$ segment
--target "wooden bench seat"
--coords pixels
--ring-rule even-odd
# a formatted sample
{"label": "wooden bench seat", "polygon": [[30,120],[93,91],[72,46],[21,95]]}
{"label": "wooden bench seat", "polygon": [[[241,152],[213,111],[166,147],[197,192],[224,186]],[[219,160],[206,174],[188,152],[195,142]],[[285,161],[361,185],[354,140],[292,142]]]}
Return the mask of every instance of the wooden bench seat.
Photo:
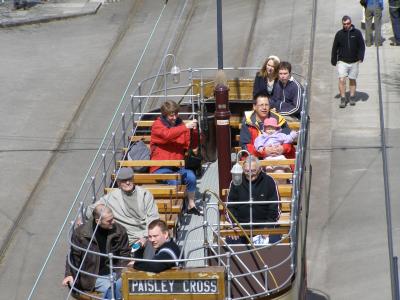
{"label": "wooden bench seat", "polygon": [[169,228],[175,228],[176,224],[178,223],[179,218],[179,214],[174,214],[168,213],[164,214],[160,213],[160,219],[166,222]]}
{"label": "wooden bench seat", "polygon": [[273,173],[267,172],[268,175],[277,180],[280,179],[292,179],[293,177],[293,173]]}
{"label": "wooden bench seat", "polygon": [[[290,213],[286,212],[287,213],[281,213],[279,220],[276,223],[282,227],[290,227]],[[223,229],[230,229],[231,227],[231,226],[230,222],[226,221],[221,221],[220,224],[220,228]]]}
{"label": "wooden bench seat", "polygon": [[102,298],[102,293],[97,292],[85,291],[88,295],[82,294],[74,291],[73,293],[72,291],[72,296],[74,299],[81,300],[96,300],[100,298]]}
{"label": "wooden bench seat", "polygon": [[[252,101],[253,97],[253,89],[254,79],[232,79],[227,81],[227,85],[229,86],[229,100],[245,100]],[[208,79],[203,79],[203,98],[214,98],[214,87],[215,83],[214,80]],[[193,94],[198,95],[196,94],[201,94],[201,79],[193,79],[192,84],[193,82]]]}
{"label": "wooden bench seat", "polygon": [[185,161],[183,160],[119,160],[117,164],[121,167],[149,167],[153,166],[162,167],[176,167],[180,168],[185,166]]}
{"label": "wooden bench seat", "polygon": [[[176,185],[160,184],[150,184],[146,185],[140,185],[150,191],[156,199],[159,198],[184,198],[186,190],[186,186],[184,185],[180,185],[174,186]],[[105,188],[105,194],[109,193],[117,188]]]}
{"label": "wooden bench seat", "polygon": [[[291,210],[291,203],[289,202],[281,202],[280,205],[281,207],[281,211],[284,212],[290,212]],[[219,211],[222,212],[224,208],[223,205],[219,205]],[[285,199],[285,201],[290,201],[289,199]]]}
{"label": "wooden bench seat", "polygon": [[131,142],[135,142],[141,140],[146,143],[150,143],[151,137],[150,135],[139,135],[135,136],[131,136],[130,139]]}
{"label": "wooden bench seat", "polygon": [[[278,190],[280,197],[291,197],[292,195],[292,185],[290,184],[280,184],[276,186],[278,186]],[[222,196],[227,196],[229,193],[229,189],[222,189]]]}
{"label": "wooden bench seat", "polygon": [[[230,117],[230,126],[233,128],[240,129],[241,127],[242,117],[237,115],[234,115]],[[135,122],[135,126],[142,128],[150,127],[154,124],[154,120],[140,120],[142,121],[137,121]],[[149,142],[150,140],[150,135],[140,135],[138,136],[132,136],[130,140],[135,141],[142,139]],[[300,122],[292,121],[294,122],[288,122],[288,125],[290,129],[295,130],[299,130],[300,126]],[[191,120],[184,120],[184,122],[188,122]]]}
{"label": "wooden bench seat", "polygon": [[[289,230],[289,227],[280,227],[276,228],[267,228],[253,229],[253,236],[263,234],[261,235],[278,234],[288,234]],[[221,229],[220,232],[221,236],[239,236],[243,235],[243,234],[241,230],[226,229]],[[249,229],[245,229],[246,234],[250,236],[250,231]]]}
{"label": "wooden bench seat", "polygon": [[263,166],[282,166],[287,165],[285,166],[294,165],[295,163],[295,159],[284,159],[280,160],[260,160],[260,165]]}
{"label": "wooden bench seat", "polygon": [[156,199],[156,203],[158,208],[159,213],[165,213],[178,214],[182,212],[183,203],[183,199],[171,199],[173,200],[165,199]]}
{"label": "wooden bench seat", "polygon": [[[232,115],[230,118],[230,125],[232,128],[241,129],[242,121],[243,117],[238,115]],[[298,131],[300,128],[300,122],[298,121],[289,121],[291,122],[287,122],[290,129]]]}
{"label": "wooden bench seat", "polygon": [[[181,181],[181,174],[177,173],[162,174],[152,173],[135,173],[133,177],[133,181],[134,183],[139,185],[146,184],[156,184],[161,182],[159,181],[171,180],[175,180],[179,182]],[[115,176],[115,174],[112,174],[111,177],[114,182]]]}

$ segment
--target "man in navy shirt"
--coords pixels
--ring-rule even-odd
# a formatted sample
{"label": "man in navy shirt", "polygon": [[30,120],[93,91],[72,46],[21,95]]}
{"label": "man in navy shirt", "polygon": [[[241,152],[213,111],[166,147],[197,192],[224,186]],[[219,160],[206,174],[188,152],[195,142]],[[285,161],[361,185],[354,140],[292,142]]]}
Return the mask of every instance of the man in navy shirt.
{"label": "man in navy shirt", "polygon": [[[180,255],[180,250],[177,244],[169,237],[169,233],[168,228],[165,222],[161,220],[154,220],[149,224],[148,231],[148,239],[151,243],[153,247],[156,251],[151,261],[135,261],[133,265],[135,269],[149,272],[158,273],[171,268],[179,265],[178,261],[177,261]],[[161,262],[158,260],[171,260],[168,262]]]}

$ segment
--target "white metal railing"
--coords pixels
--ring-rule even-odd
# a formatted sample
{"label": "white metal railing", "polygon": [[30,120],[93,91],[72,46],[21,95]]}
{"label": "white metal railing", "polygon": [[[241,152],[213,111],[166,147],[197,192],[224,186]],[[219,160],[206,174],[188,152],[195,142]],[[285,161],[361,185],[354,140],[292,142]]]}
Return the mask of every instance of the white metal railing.
{"label": "white metal railing", "polygon": [[[138,84],[129,97],[125,97],[126,91],[117,108],[106,133],[72,204],[70,211],[76,210],[76,215],[73,219],[73,224],[79,219],[83,220],[82,211],[84,207],[99,199],[105,188],[113,184],[110,174],[118,172],[117,160],[124,158],[120,150],[124,147],[129,147],[128,135],[136,135],[138,128],[134,123],[148,116],[154,116],[154,113],[148,113],[151,101],[169,99],[180,99],[182,104],[190,105],[193,110],[187,114],[197,114],[195,108],[201,107],[205,100],[201,97],[204,93],[204,79],[215,75],[216,68],[189,68],[182,71],[181,75],[185,83],[181,85],[165,85],[166,89],[153,91],[156,84],[169,79],[169,73],[165,74],[159,71],[157,75],[148,78]],[[306,148],[305,142],[308,131],[307,125],[308,107],[308,101],[305,82],[303,106],[301,114],[301,123],[297,147],[295,169],[293,177],[293,189],[291,202],[291,209],[289,225],[290,225],[289,234],[293,250],[290,255],[292,270],[290,277],[295,273],[296,259],[296,248],[297,230],[300,190],[303,173],[303,165]],[[235,71],[250,70],[256,72],[257,68],[233,68],[225,68],[228,77],[235,78]],[[193,79],[201,79],[201,95],[193,95],[193,89]],[[229,260],[229,256],[239,256],[242,252],[227,254],[216,254],[210,257],[214,259],[222,257]],[[176,93],[189,88],[192,90],[190,94]],[[227,279],[234,280],[242,275],[238,276],[231,274]],[[265,294],[279,290],[282,286],[266,291]],[[265,272],[277,267],[273,266],[259,271]],[[181,261],[183,262],[198,260],[188,258]],[[173,91],[173,95],[159,93]],[[283,224],[270,222],[264,225]],[[265,248],[274,246],[280,242],[270,245],[266,245]],[[208,225],[211,230],[216,233],[212,226]],[[229,274],[229,262],[226,267]],[[252,225],[261,225],[258,222]],[[82,272],[79,267],[77,272]],[[203,261],[209,258],[203,257]],[[299,74],[295,76],[302,78]],[[70,226],[72,231],[74,225]],[[77,246],[71,244],[72,248]],[[90,250],[86,252],[93,254]],[[258,247],[259,250],[265,247]]]}
{"label": "white metal railing", "polygon": [[[142,119],[147,116],[154,116],[154,113],[147,113],[146,109],[152,99],[159,100],[174,98],[189,99],[182,103],[194,106],[195,101],[198,108],[206,100],[192,93],[188,95],[175,93],[174,95],[160,94],[166,90],[159,90],[153,91],[157,81],[160,77],[165,79],[167,74],[160,74],[150,77],[138,84],[130,98],[122,107],[124,108],[120,113],[120,119],[115,118],[110,126],[113,129],[110,136],[105,136],[103,140],[108,141],[107,145],[103,143],[99,148],[104,150],[100,158],[96,156],[97,161],[91,164],[98,167],[93,168],[94,172],[89,183],[84,193],[78,195],[82,203],[90,204],[97,199],[111,178],[110,173],[118,171],[117,163],[118,149],[129,146],[129,142],[127,138],[127,132],[134,135],[139,127],[134,127],[134,122]],[[267,245],[244,251],[222,254],[214,253],[214,255],[191,259],[191,258],[182,259],[178,260],[183,263],[199,260],[205,261],[209,259],[217,259],[221,262],[223,257],[229,260],[244,254],[275,246],[288,237],[290,237],[292,249],[289,255],[277,265],[264,267],[255,273],[270,272],[286,262],[291,261],[291,272],[289,277],[280,285],[272,289],[266,289],[265,293],[255,294],[250,294],[245,291],[248,296],[235,299],[246,299],[257,296],[265,295],[278,291],[288,283],[295,272],[294,266],[296,265],[296,244],[292,243],[297,239],[297,226],[298,202],[300,194],[300,184],[303,162],[303,157],[306,146],[304,143],[307,132],[306,121],[302,116],[307,116],[306,108],[308,108],[307,100],[305,90],[303,96],[304,101],[297,149],[295,169],[293,177],[293,190],[291,203],[290,221],[285,224],[290,225],[289,233],[282,236],[281,240],[273,244]],[[187,80],[187,84],[177,86],[168,86],[166,91],[181,89],[191,87],[193,83],[188,79],[201,79],[201,94],[203,94],[204,83],[203,79],[211,75],[204,75],[211,71],[216,71],[216,68],[195,68],[183,70],[182,73],[188,73]],[[228,280],[237,282],[238,278],[247,276],[254,277],[254,272],[249,271],[239,275],[231,273],[229,263],[221,263],[227,268],[227,272],[230,273]],[[282,222],[269,222],[265,223],[247,223],[242,225],[276,225],[283,224]],[[257,68],[226,68],[226,72],[233,72],[241,70],[257,70]],[[150,90],[146,92],[145,88],[149,81],[151,82]],[[211,225],[207,225],[214,234],[218,234]],[[197,113],[193,110],[190,114],[195,114]],[[91,251],[87,250],[88,253],[95,254]],[[83,272],[79,268],[77,272]],[[239,204],[237,202],[228,204]],[[76,246],[71,243],[72,248]],[[213,81],[206,81],[209,84]]]}

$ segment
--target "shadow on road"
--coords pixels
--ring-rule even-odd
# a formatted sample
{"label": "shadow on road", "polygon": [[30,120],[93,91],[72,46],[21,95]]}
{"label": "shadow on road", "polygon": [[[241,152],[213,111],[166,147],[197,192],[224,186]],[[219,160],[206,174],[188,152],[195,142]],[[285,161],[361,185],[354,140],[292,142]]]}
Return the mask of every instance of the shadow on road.
{"label": "shadow on road", "polygon": [[[360,101],[364,102],[368,100],[369,98],[369,94],[360,91],[356,91],[355,98],[356,102]],[[340,99],[340,94],[336,94],[334,98],[336,99]],[[346,92],[346,97],[348,100],[350,96],[349,92]]]}
{"label": "shadow on road", "polygon": [[309,300],[330,300],[330,296],[321,291],[314,289],[307,289],[307,294],[306,299]]}

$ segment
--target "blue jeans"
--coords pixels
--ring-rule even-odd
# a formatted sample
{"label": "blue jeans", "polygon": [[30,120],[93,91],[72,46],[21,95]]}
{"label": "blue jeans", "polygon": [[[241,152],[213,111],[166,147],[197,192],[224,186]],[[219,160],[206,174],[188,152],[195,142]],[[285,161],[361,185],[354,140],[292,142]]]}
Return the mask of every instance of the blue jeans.
{"label": "blue jeans", "polygon": [[[395,40],[396,43],[400,43],[400,7],[389,7],[390,16]],[[389,3],[390,5],[390,0]]]}
{"label": "blue jeans", "polygon": [[[116,300],[122,299],[121,291],[122,287],[122,281],[120,277],[114,284],[114,295]],[[104,295],[104,299],[112,299],[111,287],[109,284],[109,288],[106,291]]]}
{"label": "blue jeans", "polygon": [[[162,167],[158,169],[153,173],[163,174],[176,173],[182,174],[181,175],[183,184],[185,184],[187,189],[187,192],[195,192],[196,190],[196,177],[193,171],[188,169],[182,168],[176,171],[166,167]],[[170,185],[175,185],[180,184],[175,180],[166,180],[166,182]]]}

